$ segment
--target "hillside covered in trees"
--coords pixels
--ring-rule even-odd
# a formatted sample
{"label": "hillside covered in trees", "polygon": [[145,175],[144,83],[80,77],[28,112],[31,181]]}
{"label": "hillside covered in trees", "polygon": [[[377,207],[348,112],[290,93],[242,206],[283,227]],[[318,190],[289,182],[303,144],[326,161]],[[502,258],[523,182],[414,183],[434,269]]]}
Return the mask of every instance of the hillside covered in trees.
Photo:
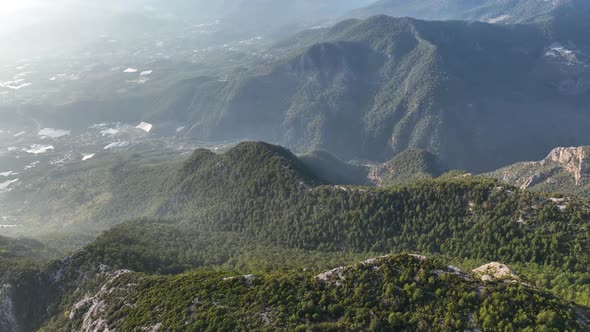
{"label": "hillside covered in trees", "polygon": [[[322,149],[344,160],[365,160],[384,162],[408,149],[422,149],[434,154],[452,169],[462,169],[472,172],[487,172],[524,159],[539,159],[549,150],[557,146],[587,145],[588,117],[585,107],[589,100],[589,45],[587,39],[589,6],[580,0],[560,1],[558,6],[549,1],[510,0],[493,3],[503,8],[496,10],[483,6],[481,10],[493,14],[490,19],[508,15],[527,17],[526,24],[495,24],[467,21],[427,21],[405,17],[372,16],[362,20],[351,19],[305,31],[269,46],[267,57],[258,61],[237,60],[224,64],[223,77],[205,74],[178,78],[159,88],[139,95],[122,95],[111,101],[90,100],[80,104],[57,105],[43,120],[49,126],[66,125],[85,126],[104,121],[147,121],[155,124],[154,133],[176,135],[202,141],[264,140],[285,146],[300,154]],[[451,1],[417,1],[428,10],[453,3],[460,7],[483,1]],[[179,134],[174,131],[181,126],[187,129]],[[402,6],[408,2],[394,1]],[[388,13],[377,9],[376,14]]]}
{"label": "hillside covered in trees", "polygon": [[0,4],[0,32],[7,47],[0,55],[0,332],[337,331],[590,331],[590,39],[590,0],[196,0],[58,1],[21,0]]}
{"label": "hillside covered in trees", "polygon": [[516,330],[559,331],[587,328],[583,312],[571,305],[560,301],[546,293],[520,283],[498,280],[483,282],[473,275],[445,265],[438,261],[409,255],[400,255],[367,260],[355,265],[337,268],[314,276],[311,272],[237,275],[223,272],[202,271],[173,276],[147,276],[126,271],[116,271],[97,294],[74,305],[68,316],[62,316],[46,328],[61,331],[77,330],[81,327],[131,331],[151,328],[168,331],[199,330],[284,330],[294,331],[324,330],[371,330],[450,331],[476,329],[488,331]]}
{"label": "hillside covered in trees", "polygon": [[[35,316],[40,319],[25,324],[57,324],[76,303],[99,292],[109,271],[128,269],[139,273],[173,275],[199,269],[213,269],[246,273],[308,270],[317,273],[334,267],[385,254],[407,252],[435,256],[469,269],[493,261],[509,264],[526,280],[530,287],[549,290],[560,299],[583,305],[590,305],[588,284],[590,260],[588,228],[590,205],[586,200],[572,199],[563,206],[552,198],[507,186],[495,180],[450,172],[438,179],[424,180],[401,186],[379,188],[333,185],[320,178],[298,158],[286,149],[263,143],[243,143],[220,155],[204,150],[196,150],[187,160],[150,166],[150,177],[146,177],[143,168],[128,168],[117,196],[130,198],[108,203],[101,207],[101,215],[113,217],[135,206],[144,208],[146,219],[125,222],[106,232],[80,252],[44,267],[29,269],[26,276],[12,279],[6,273],[6,283],[14,286],[4,296],[4,301],[14,301],[15,317]],[[38,293],[36,305],[22,304],[24,293]],[[467,324],[463,315],[451,308],[458,315],[454,324]],[[559,316],[559,324],[568,324],[569,316]],[[294,320],[293,324],[312,324],[313,320]],[[416,326],[407,315],[400,323]],[[494,324],[505,318],[499,317],[488,319]],[[178,303],[172,306],[180,311],[184,304]],[[362,324],[354,318],[347,323]]]}

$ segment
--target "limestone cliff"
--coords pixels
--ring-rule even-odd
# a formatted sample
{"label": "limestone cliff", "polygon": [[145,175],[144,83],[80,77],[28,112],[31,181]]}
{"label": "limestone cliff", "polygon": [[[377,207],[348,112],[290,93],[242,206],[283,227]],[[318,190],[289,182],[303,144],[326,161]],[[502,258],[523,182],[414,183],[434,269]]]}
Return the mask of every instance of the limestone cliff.
{"label": "limestone cliff", "polygon": [[521,188],[552,192],[560,192],[566,194],[573,194],[585,196],[590,196],[590,146],[584,146],[580,147],[559,147],[552,150],[545,159],[539,161],[519,163],[505,167],[487,175]]}
{"label": "limestone cliff", "polygon": [[590,161],[587,159],[590,154],[590,147],[575,147],[565,148],[561,147],[553,150],[551,152],[542,163],[551,162],[559,163],[563,168],[566,171],[574,176],[577,185],[580,185],[583,177],[587,177],[590,173]]}

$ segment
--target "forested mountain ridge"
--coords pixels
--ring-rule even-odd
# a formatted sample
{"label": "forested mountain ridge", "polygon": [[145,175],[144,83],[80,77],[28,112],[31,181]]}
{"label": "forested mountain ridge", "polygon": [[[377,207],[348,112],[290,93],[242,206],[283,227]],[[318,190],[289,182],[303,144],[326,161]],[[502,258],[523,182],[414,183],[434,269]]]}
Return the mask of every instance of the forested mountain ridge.
{"label": "forested mountain ridge", "polygon": [[[130,0],[106,27],[101,42],[70,58],[65,48],[55,68],[39,58],[4,66],[9,81],[0,84],[3,107],[11,123],[0,128],[0,257],[0,331],[176,331],[195,330],[332,331],[590,331],[590,165],[589,161],[590,103],[590,2],[583,0],[380,0],[335,25],[328,17],[370,0],[170,0]],[[315,26],[273,45],[265,38],[287,34],[301,26]],[[382,15],[386,12],[441,19],[465,19],[436,21]],[[106,0],[89,16],[108,17],[97,12],[118,2]],[[539,160],[552,150],[543,160],[504,166],[524,159]],[[120,40],[110,40],[110,31],[120,31]]]}
{"label": "forested mountain ridge", "polygon": [[[255,184],[259,187],[275,182],[280,183],[288,182],[295,187],[313,187],[319,184],[380,186],[409,183],[417,179],[433,178],[441,174],[444,169],[434,156],[423,151],[409,151],[401,154],[385,164],[363,164],[359,162],[345,162],[325,151],[318,151],[297,157],[285,149],[262,143],[241,143],[222,155],[201,148],[189,156],[170,152],[140,152],[131,154],[123,152],[104,153],[88,161],[70,163],[51,171],[40,170],[15,184],[11,190],[2,194],[1,207],[5,214],[21,220],[21,232],[13,235],[41,237],[45,240],[48,234],[77,231],[94,233],[126,220],[144,217],[164,217],[171,215],[176,219],[183,208],[174,205],[186,204],[189,199],[200,207],[210,206],[229,201],[233,194],[252,186],[257,173],[268,182]],[[220,194],[213,199],[209,191]],[[191,187],[198,182],[199,188]]]}
{"label": "forested mountain ridge", "polygon": [[433,154],[422,150],[406,150],[395,157],[391,160],[383,164],[374,166],[369,175],[373,182],[380,186],[389,186],[410,183],[418,180],[436,178],[448,170]]}
{"label": "forested mountain ridge", "polygon": [[[244,71],[223,82],[213,79],[195,84],[188,82],[164,95],[151,113],[151,122],[161,122],[171,118],[194,124],[188,132],[192,137],[210,140],[248,138],[277,142],[299,152],[323,149],[341,158],[384,161],[409,148],[419,148],[433,153],[451,168],[480,172],[489,170],[526,158],[540,158],[544,152],[558,145],[585,144],[588,119],[583,107],[589,97],[586,45],[568,45],[568,39],[553,39],[553,34],[532,25],[496,25],[455,21],[435,22],[377,16],[363,21],[348,20],[327,29],[318,29],[302,34],[279,47],[295,44],[303,48],[279,59],[274,66]],[[559,120],[564,117],[575,119],[573,127]]]}
{"label": "forested mountain ridge", "polygon": [[382,14],[397,17],[405,16],[431,20],[446,20],[453,19],[485,21],[491,23],[523,23],[537,20],[541,17],[565,10],[588,8],[583,0],[567,0],[549,1],[527,0],[501,0],[497,1],[479,0],[421,0],[413,1],[391,0],[379,0],[365,7],[353,10],[348,15],[352,17],[364,18],[375,15]]}
{"label": "forested mountain ridge", "polygon": [[409,329],[417,331],[439,331],[477,329],[492,331],[510,329],[580,330],[587,326],[587,319],[581,309],[558,300],[546,293],[524,284],[498,281],[483,282],[468,274],[434,260],[408,255],[401,255],[367,260],[352,266],[338,268],[313,276],[308,272],[298,273],[234,275],[230,273],[202,271],[175,276],[148,276],[120,270],[110,274],[102,288],[95,294],[76,303],[67,317],[60,317],[54,323],[58,331],[85,329],[134,330],[199,330],[206,329],[229,330],[259,330],[268,329],[291,330]]}
{"label": "forested mountain ridge", "polygon": [[[182,77],[160,87],[128,95],[119,95],[111,101],[97,100],[52,107],[43,121],[55,126],[66,124],[76,126],[108,121],[147,121],[155,125],[152,133],[208,141],[263,140],[283,145],[300,154],[322,149],[344,160],[365,160],[380,164],[408,149],[423,149],[433,154],[452,169],[463,169],[474,173],[486,172],[525,159],[539,159],[555,146],[576,146],[588,144],[586,134],[589,114],[584,110],[590,99],[590,46],[584,36],[590,31],[588,6],[576,2],[576,6],[560,6],[519,25],[455,21],[425,21],[409,18],[394,18],[381,15],[362,20],[345,20],[331,27],[308,30],[268,48],[264,61],[243,60],[225,64],[221,76]],[[23,115],[39,111],[25,108]],[[553,2],[541,2],[548,7]]]}
{"label": "forested mountain ridge", "polygon": [[348,14],[350,17],[363,18],[381,14],[396,17],[412,17],[420,19],[433,20],[460,19],[473,9],[483,6],[490,1],[484,0],[448,0],[438,1],[422,0],[414,1],[392,0],[378,0],[364,7],[353,10]]}
{"label": "forested mountain ridge", "polygon": [[[314,248],[314,244],[327,239],[326,249],[351,248],[361,251],[370,250],[373,246],[359,235],[349,234],[348,227],[353,227],[362,234],[370,227],[377,227],[371,231],[371,238],[388,229],[397,222],[403,224],[408,222],[409,214],[403,219],[395,207],[403,201],[418,209],[415,216],[428,223],[443,222],[443,215],[453,214],[457,219],[478,217],[477,209],[482,209],[483,217],[490,213],[500,218],[506,218],[506,224],[519,228],[513,222],[521,218],[535,222],[536,218],[558,217],[564,220],[581,216],[559,213],[558,205],[548,197],[509,188],[494,180],[460,174],[444,176],[436,180],[411,183],[403,187],[389,187],[379,188],[344,186],[337,183],[331,184],[317,175],[302,161],[287,149],[263,143],[248,142],[240,144],[223,154],[216,154],[204,149],[197,150],[187,160],[142,165],[132,161],[122,161],[106,172],[114,172],[113,178],[108,180],[113,185],[106,194],[111,198],[102,200],[90,210],[96,214],[86,222],[108,224],[141,217],[157,218],[194,226],[209,231],[229,231],[252,232],[252,236],[266,238],[258,232],[268,233],[269,243],[281,243],[304,249]],[[574,199],[569,210],[586,213],[586,202]],[[501,211],[494,211],[495,207],[477,203],[486,200],[502,202]],[[432,243],[425,247],[413,248],[420,251],[437,251],[438,246]],[[371,220],[374,213],[380,215],[373,224],[358,225],[359,220]],[[437,207],[437,199],[446,196],[456,197],[450,202],[443,202]],[[420,206],[431,198],[435,199],[425,212]],[[363,209],[350,215],[345,210],[349,208],[356,211],[359,205]],[[308,233],[312,228],[327,234],[319,237],[315,232]],[[309,208],[319,204],[327,204],[326,209]],[[20,197],[19,187],[9,193]],[[437,214],[426,219],[428,212],[436,210]],[[282,232],[280,227],[287,227],[288,221],[290,232]],[[58,195],[53,190],[46,195]],[[422,153],[409,151],[406,155]],[[350,219],[351,224],[341,223]],[[384,225],[385,215],[389,215]],[[414,194],[421,199],[415,200]]]}
{"label": "forested mountain ridge", "polygon": [[309,154],[303,155],[299,157],[305,165],[309,167],[312,172],[329,183],[339,185],[365,185],[382,187],[395,185],[406,184],[419,180],[436,178],[449,169],[434,155],[423,150],[411,149],[402,152],[391,160],[384,163],[364,163],[357,161],[346,162],[325,151],[317,150]]}
{"label": "forested mountain ridge", "polygon": [[[84,299],[93,297],[118,269],[126,269],[145,274],[178,274],[198,268],[212,268],[249,273],[260,271],[295,271],[310,267],[316,272],[352,261],[360,256],[369,257],[404,251],[439,256],[473,267],[492,261],[507,263],[533,285],[549,290],[563,298],[581,304],[589,304],[587,279],[590,274],[590,239],[587,232],[590,209],[588,201],[572,198],[563,206],[551,198],[506,186],[495,180],[453,173],[434,180],[424,180],[403,186],[379,188],[328,185],[287,149],[262,143],[243,143],[220,155],[198,149],[185,161],[151,166],[150,176],[129,169],[118,197],[131,197],[127,202],[115,202],[105,206],[102,213],[113,213],[113,219],[128,203],[127,209],[138,207],[151,213],[151,218],[122,223],[109,230],[80,252],[42,268],[4,274],[5,282],[12,288],[3,294],[2,301],[12,301],[12,316],[2,316],[0,322],[14,317],[23,326],[47,326],[49,331],[64,326],[64,319],[78,325],[80,316],[70,313],[80,310],[97,310],[116,298],[88,302]],[[129,319],[129,324],[136,320],[120,312],[109,318],[109,322]],[[26,301],[24,293],[37,295],[34,305]],[[556,319],[562,323],[570,319],[568,315]],[[179,310],[185,306],[171,300]],[[117,166],[131,169],[132,164]],[[147,180],[152,186],[139,185]]]}

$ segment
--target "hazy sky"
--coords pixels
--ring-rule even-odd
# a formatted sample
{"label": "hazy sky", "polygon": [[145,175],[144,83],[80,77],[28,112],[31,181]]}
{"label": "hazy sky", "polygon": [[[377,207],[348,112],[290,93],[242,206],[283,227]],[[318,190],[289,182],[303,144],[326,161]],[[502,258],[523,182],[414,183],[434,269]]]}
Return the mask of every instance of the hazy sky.
{"label": "hazy sky", "polygon": [[[117,1],[111,0],[12,0],[0,0],[0,34],[14,31],[26,26],[67,19],[73,17],[81,17],[96,16],[107,13],[121,11],[132,6],[135,9],[143,10],[142,6],[137,7],[138,1],[134,0],[121,0]],[[139,3],[148,2],[150,0],[140,0]]]}
{"label": "hazy sky", "polygon": [[33,0],[0,0],[0,7],[2,11],[3,14],[11,12],[18,9],[26,8],[43,6],[43,1]]}
{"label": "hazy sky", "polygon": [[277,28],[282,26],[293,27],[300,23],[315,24],[328,16],[337,16],[348,10],[370,2],[372,0],[0,0],[0,34],[5,46],[0,58],[20,57],[30,53],[35,55],[77,46],[86,43],[92,43],[92,39],[102,36],[114,36],[118,39],[132,38],[135,34],[145,35],[158,31],[183,30],[186,26],[218,20],[230,24],[226,28],[233,28],[231,24],[240,25],[245,33],[257,34],[270,31],[269,27]]}
{"label": "hazy sky", "polygon": [[6,32],[7,29],[16,29],[21,26],[31,24],[48,19],[60,13],[65,13],[67,8],[69,8],[72,4],[70,0],[0,0],[0,29],[5,30],[0,32]]}

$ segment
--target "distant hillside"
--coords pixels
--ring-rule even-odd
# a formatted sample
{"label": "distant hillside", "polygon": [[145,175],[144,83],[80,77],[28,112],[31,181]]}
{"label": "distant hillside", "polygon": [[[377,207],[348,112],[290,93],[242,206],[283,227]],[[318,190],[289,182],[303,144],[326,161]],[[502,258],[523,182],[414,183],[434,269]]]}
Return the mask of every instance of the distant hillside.
{"label": "distant hillside", "polygon": [[[242,143],[225,154],[219,155],[204,149],[195,151],[190,158],[168,153],[138,154],[115,153],[97,157],[85,162],[46,172],[42,172],[20,181],[4,196],[1,202],[5,214],[13,215],[21,220],[23,231],[36,234],[59,230],[64,231],[101,229],[126,220],[144,217],[162,217],[173,214],[177,217],[179,213],[188,213],[203,207],[212,207],[225,204],[244,192],[237,190],[254,190],[253,186],[256,181],[262,181],[257,187],[270,183],[296,187],[320,183],[297,157],[286,149],[263,143]],[[186,204],[189,198],[198,205],[189,208]],[[196,188],[190,187],[196,182],[200,185]]]}
{"label": "distant hillside", "polygon": [[[343,159],[384,161],[409,148],[419,148],[433,153],[451,168],[473,171],[487,171],[525,158],[536,159],[556,145],[587,144],[588,116],[583,110],[590,97],[590,81],[585,48],[568,44],[568,39],[553,40],[534,26],[511,26],[458,22],[431,22],[378,16],[362,21],[345,21],[329,29],[320,29],[304,33],[290,42],[300,45],[302,49],[277,61],[276,65],[240,73],[228,81],[185,82],[162,97],[152,112],[151,121],[158,123],[171,118],[194,124],[189,131],[191,137],[207,140],[249,138],[277,142],[300,152],[323,149]],[[561,121],[564,117],[571,119],[574,126]]]}
{"label": "distant hillside", "polygon": [[525,159],[539,159],[554,146],[576,146],[589,144],[587,134],[590,115],[584,110],[590,101],[590,44],[585,37],[590,30],[584,5],[576,1],[576,6],[560,6],[520,25],[491,24],[459,21],[431,22],[407,18],[376,16],[363,20],[346,20],[331,27],[308,30],[284,41],[265,53],[269,58],[263,62],[235,61],[236,70],[224,70],[223,77],[199,77],[170,82],[172,87],[140,96],[121,96],[109,102],[101,101],[62,106],[50,111],[56,122],[71,120],[78,125],[109,121],[148,121],[156,125],[154,133],[173,134],[180,125],[187,128],[181,134],[200,141],[261,140],[283,145],[300,154],[322,149],[343,160],[366,160],[378,163],[387,161],[407,149],[421,149],[432,153],[451,169],[462,169],[472,172],[486,172]]}
{"label": "distant hillside", "polygon": [[392,0],[379,0],[363,8],[356,9],[350,12],[348,16],[362,18],[383,14],[396,17],[411,17],[432,20],[475,20],[493,23],[519,23],[526,22],[551,13],[556,10],[566,9],[576,6],[583,6],[583,2],[579,0],[566,0],[550,1],[528,0],[420,0],[413,1]]}
{"label": "distant hillside", "polygon": [[[54,241],[56,233],[84,233],[102,230],[126,220],[144,217],[179,217],[179,213],[185,214],[192,210],[226,204],[239,192],[254,185],[259,174],[260,180],[265,179],[257,188],[278,176],[285,179],[285,185],[297,187],[325,184],[338,185],[386,186],[410,183],[420,179],[433,179],[447,170],[433,154],[419,150],[408,150],[385,164],[364,165],[359,162],[344,162],[326,151],[318,151],[298,157],[287,150],[263,143],[243,143],[221,155],[205,150],[197,150],[190,157],[169,152],[147,152],[141,150],[133,154],[122,152],[100,154],[87,161],[71,163],[53,170],[36,169],[11,186],[10,191],[3,194],[0,206],[4,215],[13,218],[20,226],[10,230],[10,234],[25,235]],[[199,183],[198,189],[191,187],[193,183]],[[221,166],[228,164],[233,166],[227,169]],[[287,168],[275,168],[282,164]],[[211,190],[219,195],[211,195]],[[187,198],[188,193],[195,196]],[[274,160],[267,160],[271,155]]]}
{"label": "distant hillside", "polygon": [[508,166],[488,174],[490,176],[519,187],[523,189],[529,189],[537,191],[552,192],[557,192],[569,195],[578,195],[590,197],[590,163],[588,159],[590,158],[590,147],[555,148],[544,160],[536,162],[523,162]]}
{"label": "distant hillside", "polygon": [[369,178],[370,167],[353,163],[343,161],[326,151],[317,150],[300,157],[301,161],[319,178],[322,179],[328,183],[343,185],[370,185],[372,184]]}
{"label": "distant hillside", "polygon": [[388,186],[404,184],[408,184],[418,180],[431,179],[436,178],[447,170],[439,160],[431,153],[421,150],[406,150],[395,157],[391,160],[381,164],[361,165],[357,162],[352,163],[343,161],[325,151],[315,151],[310,154],[299,157],[310,169],[317,177],[329,183],[339,185],[355,185]]}
{"label": "distant hillside", "polygon": [[365,7],[353,10],[348,15],[352,17],[363,18],[381,14],[396,17],[409,17],[431,20],[460,19],[465,16],[469,11],[489,5],[490,1],[486,0],[418,0],[414,1],[394,0],[378,0]]}
{"label": "distant hillside", "polygon": [[419,180],[436,178],[447,170],[438,159],[432,154],[422,150],[407,150],[398,155],[390,161],[383,164],[374,166],[369,177],[377,184],[381,186],[386,186],[404,184]]}

